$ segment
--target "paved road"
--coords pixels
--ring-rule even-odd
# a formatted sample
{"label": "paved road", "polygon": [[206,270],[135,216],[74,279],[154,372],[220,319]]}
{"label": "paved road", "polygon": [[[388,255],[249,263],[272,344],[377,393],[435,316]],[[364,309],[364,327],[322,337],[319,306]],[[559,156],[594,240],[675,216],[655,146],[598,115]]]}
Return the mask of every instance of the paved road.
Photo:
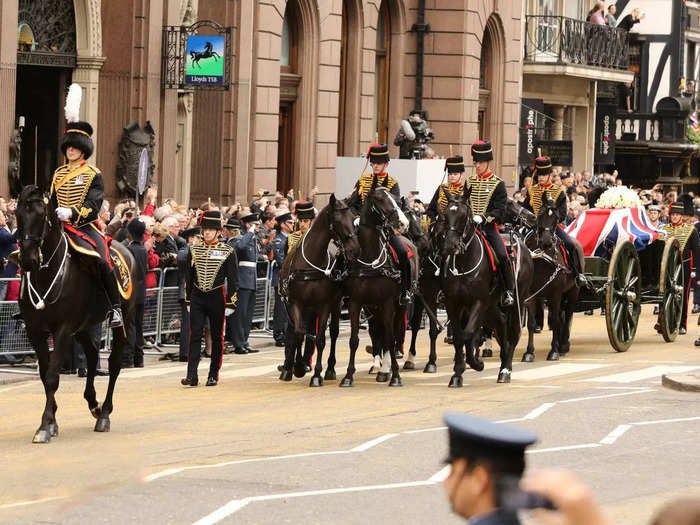
{"label": "paved road", "polygon": [[[290,384],[278,382],[275,369],[280,352],[274,348],[249,356],[226,356],[219,387],[187,389],[178,386],[184,366],[158,363],[141,370],[126,370],[118,384],[111,434],[93,434],[93,421],[81,396],[83,381],[75,377],[64,378],[58,395],[60,435],[47,446],[30,444],[43,406],[43,393],[37,381],[0,387],[0,454],[3,480],[0,495],[0,521],[10,523],[116,522],[121,523],[364,523],[376,519],[410,523],[460,523],[450,513],[440,484],[447,441],[440,416],[447,410],[457,410],[513,422],[537,432],[542,439],[528,457],[529,466],[573,469],[589,482],[616,523],[645,523],[662,503],[678,495],[700,495],[699,457],[700,397],[661,388],[661,373],[700,370],[700,350],[693,347],[693,332],[668,345],[653,333],[651,313],[645,308],[637,341],[630,351],[619,355],[609,349],[602,317],[575,317],[572,356],[555,363],[545,362],[547,332],[537,336],[537,362],[516,364],[510,386],[495,383],[498,363],[490,358],[483,373],[466,372],[464,389],[447,389],[451,370],[451,350],[440,342],[438,374],[420,373],[425,360],[426,339],[421,335],[417,371],[403,373],[404,387],[390,389],[367,374],[370,356],[362,355],[354,389],[339,389],[333,381],[318,389],[308,389],[308,377]],[[348,358],[345,339],[339,353],[339,375]],[[107,382],[99,377],[98,393],[103,393]]]}

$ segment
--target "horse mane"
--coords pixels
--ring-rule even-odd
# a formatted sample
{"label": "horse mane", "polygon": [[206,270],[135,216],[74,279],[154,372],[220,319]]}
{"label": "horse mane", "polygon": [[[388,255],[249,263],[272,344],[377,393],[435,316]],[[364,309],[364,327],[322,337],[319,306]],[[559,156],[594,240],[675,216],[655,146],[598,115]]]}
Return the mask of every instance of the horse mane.
{"label": "horse mane", "polygon": [[38,196],[43,196],[43,192],[38,186],[32,185],[27,185],[21,190],[18,201],[26,200],[38,194]]}

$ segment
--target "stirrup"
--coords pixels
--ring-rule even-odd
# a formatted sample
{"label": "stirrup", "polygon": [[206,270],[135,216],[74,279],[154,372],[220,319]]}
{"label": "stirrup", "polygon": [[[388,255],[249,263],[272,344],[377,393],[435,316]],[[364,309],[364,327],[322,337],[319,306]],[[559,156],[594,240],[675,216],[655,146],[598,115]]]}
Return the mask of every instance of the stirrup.
{"label": "stirrup", "polygon": [[110,314],[110,327],[112,328],[123,327],[123,318],[121,308],[122,307],[116,306],[111,309]]}
{"label": "stirrup", "polygon": [[512,292],[510,290],[506,290],[503,295],[501,302],[502,306],[509,307],[514,305],[515,303]]}

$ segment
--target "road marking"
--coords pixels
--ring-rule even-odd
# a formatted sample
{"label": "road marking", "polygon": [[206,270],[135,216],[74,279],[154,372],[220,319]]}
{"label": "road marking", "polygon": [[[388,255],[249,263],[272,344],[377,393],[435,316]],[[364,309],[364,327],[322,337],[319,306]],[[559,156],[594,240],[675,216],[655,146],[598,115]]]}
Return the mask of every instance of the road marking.
{"label": "road marking", "polygon": [[451,465],[447,465],[431,476],[428,481],[433,481],[431,482],[439,483],[445,480],[449,475],[451,471]]}
{"label": "road marking", "polygon": [[655,391],[655,389],[651,388],[642,389],[631,391],[617,393],[600,395],[592,396],[588,396],[558,401],[558,403],[568,403],[584,401],[609,398],[623,396],[640,394]]}
{"label": "road marking", "polygon": [[[533,381],[573,374],[589,371],[611,366],[611,364],[570,363],[556,363],[532,369],[521,370],[519,369],[514,371],[512,376],[514,381]],[[491,376],[483,379],[496,379],[497,376]]]}
{"label": "road marking", "polygon": [[538,407],[527,414],[521,419],[528,420],[535,419],[546,412],[546,411],[555,406],[556,403],[545,403]]}
{"label": "road marking", "polygon": [[52,497],[43,498],[35,500],[29,500],[15,503],[7,504],[0,505],[0,509],[7,509],[36,504],[49,502],[64,499],[69,496],[56,496]]}
{"label": "road marking", "polygon": [[228,370],[219,374],[221,378],[238,378],[262,376],[268,373],[277,372],[277,368],[276,365],[270,364],[258,366],[239,369]]}
{"label": "road marking", "polygon": [[637,422],[631,423],[631,425],[636,425],[640,426],[647,425],[651,425],[669,423],[683,422],[694,421],[700,420],[700,417],[690,417],[686,418],[679,418],[660,420],[656,420]]}
{"label": "road marking", "polygon": [[23,381],[23,382],[17,385],[9,386],[4,388],[0,388],[0,393],[2,393],[18,389],[25,387],[29,385],[35,385],[34,381]]}
{"label": "road marking", "polygon": [[627,424],[622,424],[617,427],[606,436],[602,439],[598,442],[601,444],[611,445],[620,437],[632,427],[631,425]]}
{"label": "road marking", "polygon": [[620,383],[624,384],[651,378],[660,378],[663,374],[682,373],[692,371],[700,368],[699,366],[675,366],[659,365],[645,368],[638,370],[603,376],[582,380],[582,382],[603,382]]}
{"label": "road marking", "polygon": [[389,434],[386,434],[377,438],[357,446],[351,449],[350,452],[363,452],[381,443],[399,435],[400,434],[393,433]]}
{"label": "road marking", "polygon": [[411,434],[427,432],[431,432],[445,430],[448,428],[446,426],[442,426],[440,427],[434,427],[421,429],[405,431],[401,432],[404,434]]}
{"label": "road marking", "polygon": [[597,443],[590,443],[584,444],[563,446],[537,449],[531,449],[526,450],[526,453],[531,454],[543,453],[563,451],[582,449],[592,448],[596,448],[602,446],[601,444]]}

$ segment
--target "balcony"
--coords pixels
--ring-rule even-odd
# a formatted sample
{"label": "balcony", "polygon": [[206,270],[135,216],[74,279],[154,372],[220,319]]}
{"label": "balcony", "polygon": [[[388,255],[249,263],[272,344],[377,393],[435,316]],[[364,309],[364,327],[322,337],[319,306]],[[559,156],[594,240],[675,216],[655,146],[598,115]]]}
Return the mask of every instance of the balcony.
{"label": "balcony", "polygon": [[534,15],[527,15],[525,21],[524,74],[563,75],[592,79],[619,82],[633,81],[634,73],[628,70],[629,62],[629,46],[627,33],[623,30],[600,25],[590,24],[584,21],[560,16]]}
{"label": "balcony", "polygon": [[640,113],[642,112],[629,113],[619,112],[616,116],[616,140],[628,142],[633,141],[654,142],[659,140],[660,136],[660,121],[659,116],[655,113]]}

